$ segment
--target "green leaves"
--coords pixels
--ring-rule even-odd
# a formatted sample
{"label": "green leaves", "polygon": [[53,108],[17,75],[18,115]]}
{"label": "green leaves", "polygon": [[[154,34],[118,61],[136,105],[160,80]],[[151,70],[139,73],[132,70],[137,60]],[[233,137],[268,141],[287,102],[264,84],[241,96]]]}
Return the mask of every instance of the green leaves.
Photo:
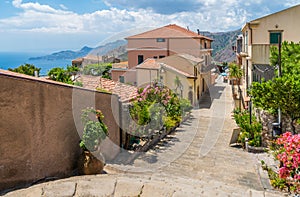
{"label": "green leaves", "polygon": [[235,79],[241,79],[243,75],[243,70],[239,67],[240,66],[234,63],[231,63],[229,66],[229,74],[230,78]]}
{"label": "green leaves", "polygon": [[[101,111],[93,109],[88,108],[84,110],[81,116],[82,123],[84,124],[84,129],[82,139],[80,143],[80,147],[85,149],[86,148],[91,151],[95,151],[97,148],[99,144],[108,134],[108,129],[106,125],[103,122],[104,117]],[[91,120],[90,114],[94,114],[96,116],[95,119],[97,120]]]}
{"label": "green leaves", "polygon": [[60,67],[52,68],[48,73],[48,75],[51,80],[58,81],[64,83],[70,84],[74,84],[71,78],[73,76],[71,75],[76,75],[76,74],[79,70],[79,68],[72,66],[68,66],[67,69],[61,68]]}
{"label": "green leaves", "polygon": [[104,77],[105,78],[110,78],[108,74],[109,70],[112,68],[112,64],[110,63],[100,63],[102,64],[97,65],[99,64],[92,64],[88,65],[83,68],[83,74],[87,75],[100,76]]}
{"label": "green leaves", "polygon": [[31,64],[24,64],[26,65],[21,65],[17,68],[14,69],[8,68],[9,71],[20,73],[32,76],[36,75],[33,73],[36,71],[38,71],[38,73],[40,72],[41,68],[38,68]]}
{"label": "green leaves", "polygon": [[[250,93],[252,97],[253,104],[257,107],[270,111],[276,111],[280,107],[282,113],[287,116],[291,117],[291,119],[300,118],[300,53],[300,43],[296,44],[292,42],[291,43],[283,42],[282,47],[282,55],[281,59],[282,77],[277,77],[268,81],[260,83],[254,82],[252,85]],[[278,47],[272,47],[271,52],[270,63],[274,66],[278,64]]]}
{"label": "green leaves", "polygon": [[254,115],[251,116],[252,120],[252,124],[250,124],[250,115],[248,111],[242,111],[244,112],[236,111],[234,113],[234,118],[237,124],[241,129],[241,133],[240,133],[238,141],[242,143],[245,143],[245,139],[248,138],[249,142],[249,145],[258,147],[261,146],[261,135],[262,127],[261,123],[257,122],[257,121]]}

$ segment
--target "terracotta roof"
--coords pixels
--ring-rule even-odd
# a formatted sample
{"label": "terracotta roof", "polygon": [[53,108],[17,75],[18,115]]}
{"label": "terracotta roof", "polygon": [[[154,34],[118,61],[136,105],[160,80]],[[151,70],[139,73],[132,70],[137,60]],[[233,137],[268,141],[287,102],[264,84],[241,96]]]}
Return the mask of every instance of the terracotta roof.
{"label": "terracotta roof", "polygon": [[210,40],[212,40],[212,39],[198,34],[185,28],[179,26],[175,24],[171,24],[160,28],[155,29],[139,34],[128,37],[125,39],[147,38],[202,38]]}
{"label": "terracotta roof", "polygon": [[72,63],[82,63],[83,62],[83,58],[79,58],[72,60]]}
{"label": "terracotta roof", "polygon": [[81,78],[83,83],[83,87],[89,89],[96,90],[97,88],[102,89],[106,91],[110,92],[119,96],[121,102],[127,102],[136,97],[137,95],[137,91],[138,89],[134,86],[129,85],[122,83],[113,81],[113,80],[108,79],[97,76],[92,76],[83,75]]}
{"label": "terracotta roof", "polygon": [[137,69],[149,69],[158,70],[160,67],[159,63],[154,59],[153,58],[149,58],[147,59],[142,63],[136,66]]}
{"label": "terracotta roof", "polygon": [[138,91],[137,87],[114,81],[109,79],[103,78],[102,79],[101,77],[99,86],[96,88],[101,88],[118,95],[120,97],[120,101],[123,102],[127,102],[136,97],[137,95],[137,91]]}
{"label": "terracotta roof", "polygon": [[[171,65],[166,64],[159,61],[159,60],[163,60],[161,59],[157,60],[152,58],[149,58],[139,65],[135,67],[137,68],[135,69],[148,69],[157,70],[161,68],[161,67],[170,71],[175,72],[186,77],[190,78],[194,78],[194,77],[193,73],[191,74],[185,71],[187,70],[180,68],[180,64],[177,68]],[[192,66],[192,70],[193,72],[193,67]],[[171,57],[173,56],[168,56]]]}
{"label": "terracotta roof", "polygon": [[4,70],[0,69],[0,75],[4,75],[12,77],[21,78],[26,80],[30,80],[43,82],[53,84],[68,86],[73,87],[75,86],[68,84],[52,80],[51,80],[47,77],[36,77],[23,74],[19,73],[6,70]]}
{"label": "terracotta roof", "polygon": [[[118,82],[115,82],[109,79],[102,78],[98,76],[90,76],[84,75],[79,77],[82,80],[83,84],[83,88],[92,90],[96,90],[98,87],[110,92],[119,96],[121,102],[127,102],[136,97],[137,95],[137,88],[134,86],[132,86]],[[15,77],[30,80],[38,81],[47,83],[51,84],[67,86],[71,87],[82,88],[68,84],[59,82],[48,79],[47,78],[35,77],[27,75],[0,69],[0,75],[4,75],[12,77]]]}
{"label": "terracotta roof", "polygon": [[83,88],[92,89],[90,90],[95,90],[98,86],[100,82],[100,77],[98,76],[85,75],[81,75],[80,78],[81,82],[82,80]]}
{"label": "terracotta roof", "polygon": [[128,61],[124,62],[116,63],[112,64],[112,69],[123,70],[128,69]]}

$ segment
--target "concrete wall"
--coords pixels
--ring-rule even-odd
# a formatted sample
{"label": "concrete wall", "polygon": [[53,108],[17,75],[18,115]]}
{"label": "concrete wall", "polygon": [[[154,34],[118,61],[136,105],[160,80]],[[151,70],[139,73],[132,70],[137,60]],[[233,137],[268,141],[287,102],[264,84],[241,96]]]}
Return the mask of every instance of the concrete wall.
{"label": "concrete wall", "polygon": [[270,55],[270,45],[268,44],[260,45],[262,44],[256,44],[252,46],[253,50],[252,57],[253,61],[251,62],[254,64],[268,64],[270,63],[269,59]]}
{"label": "concrete wall", "polygon": [[149,58],[154,58],[156,56],[158,59],[160,55],[161,56],[168,56],[167,50],[154,49],[150,50],[151,49],[144,50],[140,49],[142,50],[132,50],[128,51],[128,64],[129,68],[133,68],[138,65],[138,55],[143,55],[143,57],[144,61]]}
{"label": "concrete wall", "polygon": [[140,87],[144,87],[153,82],[156,80],[157,81],[159,77],[158,70],[150,69],[141,69],[140,68],[136,69],[137,73],[136,71],[137,86]]}
{"label": "concrete wall", "polygon": [[[106,140],[105,155],[111,155],[112,157],[117,154],[120,141],[119,128],[113,115],[111,105],[115,104],[114,108],[115,112],[118,111],[118,97],[109,94],[97,93],[87,90],[74,88],[71,86],[49,81],[12,73],[7,71],[0,70],[0,135],[0,191],[6,189],[30,183],[46,177],[63,177],[70,176],[77,167],[77,163],[78,157],[81,151],[79,145],[79,136],[77,128],[81,131],[82,127],[80,119],[81,111],[85,107],[90,106],[88,100],[94,100],[94,107],[101,110],[104,114],[105,118],[104,122],[108,125],[110,140]],[[118,112],[116,118],[118,121]]]}
{"label": "concrete wall", "polygon": [[269,44],[269,31],[283,31],[282,36],[282,40],[297,42],[299,42],[300,40],[300,36],[298,32],[300,31],[300,25],[299,21],[300,15],[300,6],[296,6],[286,10],[255,20],[260,23],[258,25],[253,27],[253,44]]}
{"label": "concrete wall", "polygon": [[[138,65],[138,55],[143,55],[145,60],[148,58],[152,58],[155,56],[159,57],[160,56],[167,56],[175,54],[184,53],[192,55],[196,57],[209,56],[211,56],[211,50],[207,50],[211,48],[211,41],[209,40],[204,40],[189,38],[166,38],[164,42],[156,42],[156,39],[128,39],[128,64],[130,69]],[[204,45],[205,41],[206,41],[207,45],[207,49],[204,49]]]}

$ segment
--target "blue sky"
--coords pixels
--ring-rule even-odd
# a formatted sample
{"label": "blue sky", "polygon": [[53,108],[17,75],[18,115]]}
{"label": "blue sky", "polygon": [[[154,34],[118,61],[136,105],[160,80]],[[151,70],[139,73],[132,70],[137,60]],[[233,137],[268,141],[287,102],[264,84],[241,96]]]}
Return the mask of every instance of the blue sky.
{"label": "blue sky", "polygon": [[93,47],[120,38],[153,28],[175,23],[181,26],[186,27],[194,31],[198,30],[215,32],[234,30],[241,28],[245,22],[273,13],[300,3],[300,0],[250,0],[246,1],[242,0],[133,0],[82,0],[78,1],[70,0],[0,0],[0,51],[37,52],[46,53],[69,49],[74,50],[78,50],[85,45]]}

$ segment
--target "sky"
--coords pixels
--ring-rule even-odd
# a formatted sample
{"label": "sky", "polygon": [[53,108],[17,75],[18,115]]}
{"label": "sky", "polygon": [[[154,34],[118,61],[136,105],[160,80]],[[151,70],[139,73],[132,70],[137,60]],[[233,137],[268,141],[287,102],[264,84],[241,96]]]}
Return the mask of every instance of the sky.
{"label": "sky", "polygon": [[246,22],[287,8],[295,5],[300,4],[300,0],[217,0],[0,0],[0,52],[34,52],[47,53],[65,50],[79,50],[84,46],[95,47],[105,43],[154,28],[156,28],[170,24],[176,24],[196,32],[196,30],[216,32],[235,30],[240,29]]}

